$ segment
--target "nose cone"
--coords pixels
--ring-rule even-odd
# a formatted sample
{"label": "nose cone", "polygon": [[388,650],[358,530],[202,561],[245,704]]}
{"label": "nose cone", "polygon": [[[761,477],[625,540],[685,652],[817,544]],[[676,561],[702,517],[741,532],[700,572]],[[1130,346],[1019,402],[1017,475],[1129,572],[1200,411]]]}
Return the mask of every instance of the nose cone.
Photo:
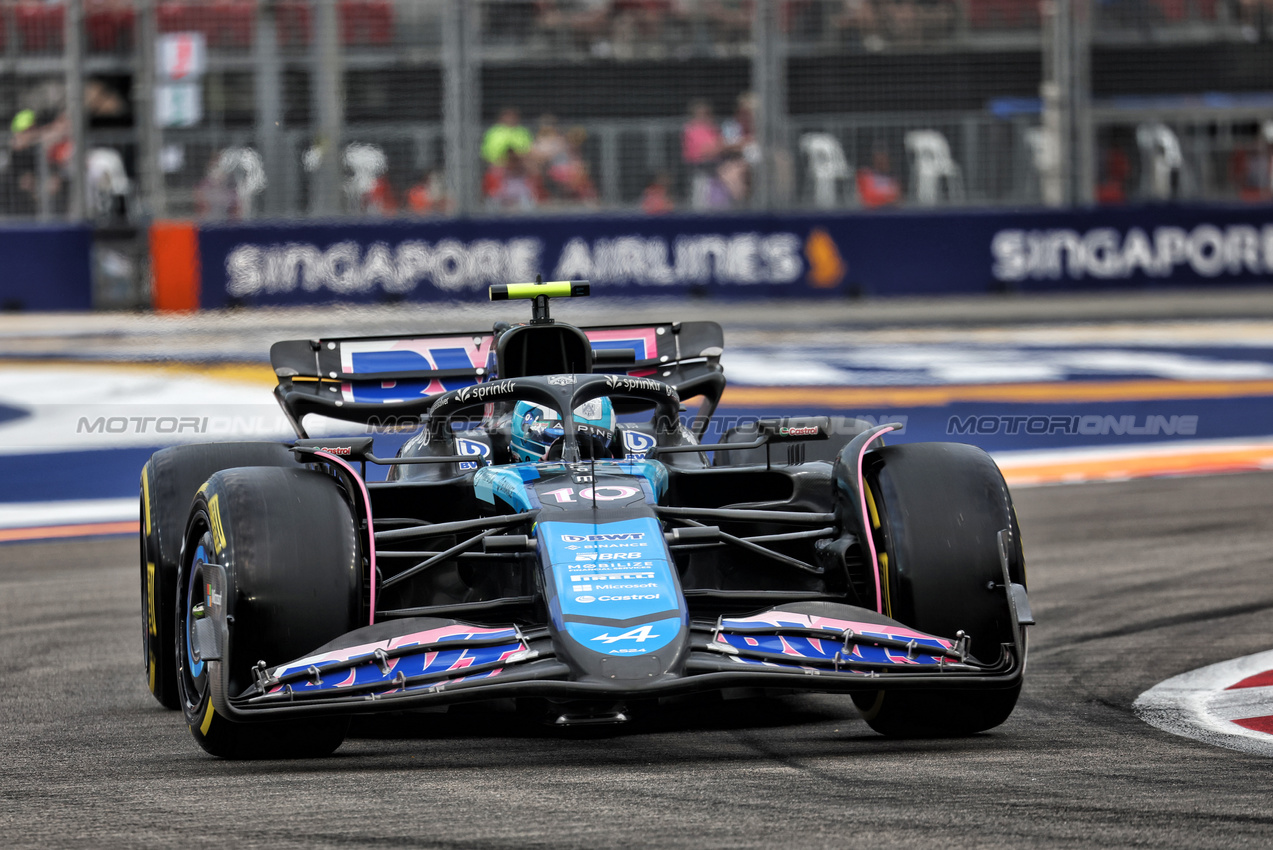
{"label": "nose cone", "polygon": [[537,529],[543,576],[550,612],[550,628],[559,654],[581,679],[622,680],[650,680],[678,671],[688,646],[688,621],[678,577],[657,519],[650,516],[611,522],[542,521]]}

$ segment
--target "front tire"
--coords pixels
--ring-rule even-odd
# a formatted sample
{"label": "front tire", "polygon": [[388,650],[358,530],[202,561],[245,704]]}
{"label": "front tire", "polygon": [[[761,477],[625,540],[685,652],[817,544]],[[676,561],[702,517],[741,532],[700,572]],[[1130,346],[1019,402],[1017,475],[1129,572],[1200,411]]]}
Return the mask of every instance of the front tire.
{"label": "front tire", "polygon": [[[212,703],[213,676],[221,676],[228,697],[239,695],[252,684],[252,668],[259,659],[273,665],[299,658],[359,625],[362,605],[362,561],[357,525],[338,483],[328,476],[314,471],[272,468],[241,468],[215,473],[195,496],[179,573],[175,651],[178,667],[177,688],[183,713],[196,741],[208,753],[226,759],[301,758],[327,756],[341,744],[349,725],[347,716],[242,722],[222,715]],[[208,563],[220,564],[226,573],[224,604],[229,620],[229,638],[220,662],[199,663],[192,647],[191,629],[204,610],[206,586],[202,573]]]}
{"label": "front tire", "polygon": [[141,472],[140,537],[141,596],[143,655],[148,689],[161,704],[168,709],[180,709],[177,691],[177,665],[174,647],[175,610],[170,603],[177,595],[177,571],[192,500],[196,491],[215,471],[242,466],[270,466],[302,468],[290,451],[282,444],[257,442],[237,442],[170,447],[153,454]]}
{"label": "front tire", "polygon": [[[998,532],[1010,529],[1009,572],[1012,582],[1025,583],[1020,536],[1008,488],[992,459],[977,447],[952,443],[919,443],[881,448],[869,455],[865,481],[879,563],[885,614],[921,631],[951,638],[961,629],[970,636],[973,657],[990,665],[1000,659],[1003,644],[1016,643],[999,557]],[[871,728],[892,737],[946,737],[970,735],[1001,725],[1014,709],[1021,687],[1021,679],[997,688],[886,690],[856,694],[853,699]]]}

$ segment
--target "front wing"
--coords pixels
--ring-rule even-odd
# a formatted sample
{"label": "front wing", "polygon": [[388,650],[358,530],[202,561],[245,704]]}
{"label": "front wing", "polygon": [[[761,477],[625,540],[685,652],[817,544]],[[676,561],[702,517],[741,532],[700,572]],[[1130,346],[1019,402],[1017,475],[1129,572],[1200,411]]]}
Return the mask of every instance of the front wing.
{"label": "front wing", "polygon": [[294,714],[394,711],[451,703],[513,697],[622,701],[744,687],[846,692],[902,687],[1009,687],[1021,678],[1024,661],[1024,631],[1017,627],[1018,642],[1003,645],[1001,657],[989,665],[968,655],[968,637],[947,638],[924,634],[868,610],[837,604],[834,617],[774,608],[758,614],[691,623],[689,650],[673,673],[650,679],[579,677],[555,653],[547,628],[487,627],[427,618],[405,619],[356,630],[309,656],[273,666],[257,666],[252,685],[238,694],[229,694],[215,638],[196,639],[196,650],[209,663],[213,677],[212,698],[219,712],[238,721]]}

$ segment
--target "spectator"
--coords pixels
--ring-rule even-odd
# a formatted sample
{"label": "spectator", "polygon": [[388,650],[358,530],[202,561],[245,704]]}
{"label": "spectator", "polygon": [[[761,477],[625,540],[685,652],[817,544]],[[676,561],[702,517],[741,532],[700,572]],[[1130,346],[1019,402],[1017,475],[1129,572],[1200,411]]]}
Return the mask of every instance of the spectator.
{"label": "spectator", "polygon": [[230,170],[221,166],[221,151],[214,151],[210,157],[204,176],[196,185],[194,191],[197,218],[208,220],[238,219],[240,215],[238,192],[233,184]]}
{"label": "spectator", "polygon": [[[566,138],[560,131],[553,115],[546,113],[541,115],[535,139],[529,154],[529,167],[542,179],[556,163],[569,156],[569,148]],[[554,187],[551,180],[544,180],[546,190],[551,194]]]}
{"label": "spectator", "polygon": [[1254,145],[1235,148],[1230,157],[1230,181],[1236,188],[1239,199],[1250,202],[1265,202],[1273,197],[1273,121],[1265,121],[1262,126],[1257,126]]}
{"label": "spectator", "polygon": [[712,208],[717,209],[726,209],[737,208],[745,203],[750,193],[750,169],[744,158],[739,154],[730,153],[725,156],[717,166]]}
{"label": "spectator", "polygon": [[880,21],[874,0],[844,0],[842,10],[831,19],[832,27],[840,34],[840,38],[851,48],[877,52],[885,48],[885,43],[880,33]]}
{"label": "spectator", "polygon": [[643,191],[640,203],[641,208],[644,213],[652,215],[664,214],[674,211],[675,207],[671,197],[671,175],[665,171],[660,171]]}
{"label": "spectator", "polygon": [[444,176],[438,168],[426,173],[421,181],[413,185],[408,189],[407,198],[407,205],[413,213],[421,215],[447,212],[450,208],[450,204],[446,189]]}
{"label": "spectator", "polygon": [[485,191],[490,205],[493,209],[515,211],[529,211],[537,207],[540,197],[540,192],[535,179],[527,167],[525,158],[517,152],[509,150],[502,166],[494,166],[488,170],[485,182]]}
{"label": "spectator", "polygon": [[597,195],[582,148],[588,134],[584,128],[576,126],[568,131],[565,138],[565,145],[547,165],[546,174],[546,190],[549,195],[566,200],[585,203],[595,202]]}
{"label": "spectator", "polygon": [[615,55],[621,58],[630,58],[636,53],[636,43],[649,46],[660,46],[663,40],[666,22],[673,10],[671,0],[614,0],[612,30]]}
{"label": "spectator", "polygon": [[724,158],[735,154],[741,157],[747,172],[746,176],[747,184],[750,185],[752,169],[760,165],[762,159],[760,146],[755,138],[755,122],[757,103],[757,97],[751,92],[744,92],[737,97],[735,114],[721,124],[721,153]]}
{"label": "spectator", "polygon": [[382,173],[375,177],[369,190],[363,198],[363,212],[374,215],[391,216],[396,214],[398,210],[398,202],[391,183],[386,175]]}
{"label": "spectator", "polygon": [[583,48],[595,55],[610,55],[612,48],[608,40],[610,24],[610,0],[540,0],[538,25],[557,46]]}
{"label": "spectator", "polygon": [[883,148],[877,148],[873,154],[871,166],[858,168],[856,175],[856,183],[858,195],[862,206],[869,208],[895,205],[900,197],[900,185],[896,178],[892,177],[889,156]]}
{"label": "spectator", "polygon": [[754,3],[750,0],[703,0],[702,11],[705,17],[712,25],[717,44],[736,45],[750,43]]}
{"label": "spectator", "polygon": [[481,145],[481,156],[490,166],[502,166],[510,152],[523,156],[530,152],[533,142],[529,129],[521,125],[519,111],[512,107],[505,107],[500,111],[498,121],[486,132]]}
{"label": "spectator", "polygon": [[1111,205],[1124,204],[1127,199],[1127,188],[1131,171],[1130,159],[1122,147],[1116,145],[1105,149],[1102,164],[1102,174],[1096,190],[1096,200],[1098,204]]}
{"label": "spectator", "polygon": [[737,98],[735,114],[721,124],[721,141],[726,153],[739,153],[751,164],[757,163],[760,158],[759,147],[755,140],[755,116],[758,98],[750,91],[741,93]]}
{"label": "spectator", "polygon": [[708,193],[715,174],[715,167],[722,152],[723,142],[709,103],[705,100],[697,99],[690,104],[690,118],[684,126],[682,134],[682,158],[691,175],[690,206],[695,209],[708,208]]}

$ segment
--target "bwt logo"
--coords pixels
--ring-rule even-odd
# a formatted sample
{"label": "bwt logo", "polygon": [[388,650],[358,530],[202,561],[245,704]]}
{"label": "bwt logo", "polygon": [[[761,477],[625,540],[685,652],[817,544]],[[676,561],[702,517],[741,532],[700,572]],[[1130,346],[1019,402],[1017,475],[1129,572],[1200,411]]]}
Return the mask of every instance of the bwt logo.
{"label": "bwt logo", "polygon": [[948,420],[947,435],[976,435],[1009,434],[1049,435],[1054,434],[1092,436],[1124,435],[1139,436],[1192,436],[1197,433],[1198,415],[1147,415],[1139,419],[1134,415],[982,415],[963,417],[953,416]]}

